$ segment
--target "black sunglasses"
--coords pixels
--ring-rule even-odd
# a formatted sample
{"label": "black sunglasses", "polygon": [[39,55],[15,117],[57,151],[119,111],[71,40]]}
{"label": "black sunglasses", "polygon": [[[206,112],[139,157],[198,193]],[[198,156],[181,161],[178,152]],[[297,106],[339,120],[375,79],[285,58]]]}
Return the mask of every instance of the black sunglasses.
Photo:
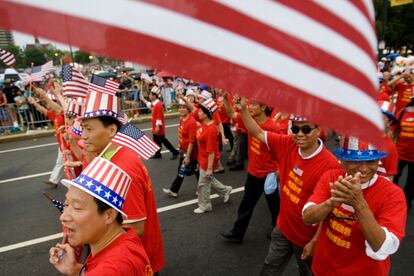
{"label": "black sunglasses", "polygon": [[290,129],[293,134],[298,134],[300,130],[301,132],[302,130],[302,133],[306,135],[310,133],[313,129],[318,128],[316,127],[312,127],[308,125],[304,125],[301,127],[294,125],[290,128]]}

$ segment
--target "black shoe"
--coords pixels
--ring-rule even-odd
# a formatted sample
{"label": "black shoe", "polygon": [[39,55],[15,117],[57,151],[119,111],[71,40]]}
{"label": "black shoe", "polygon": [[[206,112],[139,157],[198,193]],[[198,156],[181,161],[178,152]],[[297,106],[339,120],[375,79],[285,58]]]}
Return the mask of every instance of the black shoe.
{"label": "black shoe", "polygon": [[244,166],[242,165],[237,165],[232,167],[228,170],[232,171],[235,171],[244,170]]}
{"label": "black shoe", "polygon": [[151,157],[149,158],[151,159],[161,159],[162,157],[162,155],[155,155]]}
{"label": "black shoe", "polygon": [[236,161],[234,160],[229,160],[229,162],[228,160],[226,164],[229,166],[233,165],[233,163],[234,165]]}
{"label": "black shoe", "polygon": [[174,160],[178,158],[179,154],[180,153],[173,153],[172,158],[171,156],[170,160]]}
{"label": "black shoe", "polygon": [[242,239],[234,236],[232,232],[230,231],[221,231],[219,235],[227,241],[233,243],[240,244],[242,243]]}
{"label": "black shoe", "polygon": [[58,186],[58,184],[56,183],[51,182],[53,181],[47,180],[42,181],[47,185],[48,185],[53,188],[57,188]]}

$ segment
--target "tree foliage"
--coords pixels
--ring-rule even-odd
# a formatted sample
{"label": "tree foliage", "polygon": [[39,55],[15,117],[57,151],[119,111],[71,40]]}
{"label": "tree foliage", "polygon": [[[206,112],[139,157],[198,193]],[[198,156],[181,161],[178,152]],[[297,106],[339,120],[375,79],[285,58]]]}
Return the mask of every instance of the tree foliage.
{"label": "tree foliage", "polygon": [[385,30],[384,36],[385,38],[386,46],[391,48],[398,49],[403,46],[407,46],[408,48],[413,50],[414,40],[414,4],[408,4],[399,6],[391,7],[389,1],[379,0],[374,1],[376,16],[376,20],[375,24],[377,32],[378,40],[382,39],[381,38],[381,25],[383,19],[384,9],[384,1],[387,6],[387,14]]}

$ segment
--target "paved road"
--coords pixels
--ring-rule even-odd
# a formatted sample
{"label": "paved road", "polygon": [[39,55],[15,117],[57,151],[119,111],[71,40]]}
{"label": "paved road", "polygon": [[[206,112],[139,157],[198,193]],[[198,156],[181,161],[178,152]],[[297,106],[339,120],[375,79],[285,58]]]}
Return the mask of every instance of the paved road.
{"label": "paved road", "polygon": [[[169,161],[170,153],[165,153],[162,160],[150,160],[145,162],[152,178],[158,208],[163,211],[159,214],[163,236],[166,259],[166,267],[161,275],[257,275],[267,251],[269,242],[265,235],[270,231],[270,216],[263,198],[258,204],[243,244],[237,245],[224,243],[218,236],[219,230],[227,230],[231,227],[243,192],[233,192],[229,203],[223,204],[220,199],[213,199],[213,212],[196,216],[191,211],[197,206],[190,201],[195,199],[196,182],[194,178],[187,178],[177,199],[167,198],[162,192],[162,187],[168,187],[175,175],[177,161]],[[53,145],[23,150],[4,152],[8,150],[55,143],[53,136],[36,140],[0,144],[0,275],[59,275],[48,262],[48,249],[60,239],[48,236],[60,233],[59,213],[41,194],[47,192],[60,199],[64,198],[65,189],[62,185],[57,189],[49,189],[42,182],[47,176],[30,177],[22,180],[6,181],[18,177],[42,173],[51,171],[56,157],[57,146]],[[410,268],[414,258],[411,252],[414,247],[414,215],[411,211],[407,224],[407,235],[400,250],[392,259],[392,275],[412,275]],[[216,176],[224,183],[237,188],[243,188],[245,172],[227,172]],[[176,126],[167,129],[167,136],[172,143],[177,143]],[[294,263],[290,262],[285,275],[296,275]],[[179,123],[177,119],[167,120],[167,126]],[[148,123],[142,123],[138,126],[144,129],[150,127]],[[48,241],[40,242],[33,239],[45,237]],[[20,247],[16,244],[27,241],[30,243]]]}

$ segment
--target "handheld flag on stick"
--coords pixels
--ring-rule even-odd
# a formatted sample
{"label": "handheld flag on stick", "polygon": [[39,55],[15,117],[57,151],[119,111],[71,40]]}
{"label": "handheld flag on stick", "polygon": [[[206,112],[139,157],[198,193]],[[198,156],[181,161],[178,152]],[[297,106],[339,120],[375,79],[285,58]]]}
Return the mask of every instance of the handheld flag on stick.
{"label": "handheld flag on stick", "polygon": [[146,160],[156,153],[160,148],[158,145],[145,135],[145,133],[138,128],[130,124],[125,124],[114,137],[112,140],[112,142],[125,146],[131,149],[137,153],[140,157]]}
{"label": "handheld flag on stick", "polygon": [[13,54],[2,49],[0,49],[0,58],[8,67],[13,66],[16,62],[16,60]]}
{"label": "handheld flag on stick", "polygon": [[67,64],[62,67],[63,89],[63,96],[68,97],[77,97],[86,98],[87,93],[89,84],[80,71],[76,69],[71,65]]}
{"label": "handheld flag on stick", "polygon": [[53,198],[50,194],[46,193],[43,193],[44,196],[52,202],[54,206],[58,209],[60,213],[63,213],[64,209],[64,203],[57,199]]}
{"label": "handheld flag on stick", "polygon": [[53,61],[50,61],[42,65],[33,67],[32,70],[30,77],[31,81],[41,81],[46,74],[55,69],[53,65]]}

